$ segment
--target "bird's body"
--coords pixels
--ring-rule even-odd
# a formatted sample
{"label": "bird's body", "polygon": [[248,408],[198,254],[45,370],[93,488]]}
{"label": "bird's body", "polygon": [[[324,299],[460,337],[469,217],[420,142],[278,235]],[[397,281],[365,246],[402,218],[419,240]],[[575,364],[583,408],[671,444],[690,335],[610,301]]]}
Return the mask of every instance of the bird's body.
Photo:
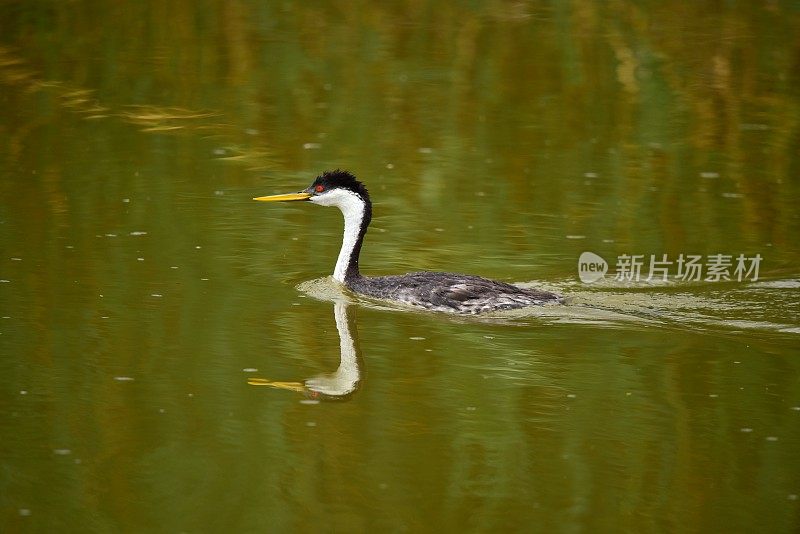
{"label": "bird's body", "polygon": [[523,288],[513,285],[476,276],[453,273],[433,272],[417,272],[394,276],[368,277],[359,276],[344,282],[354,292],[375,298],[396,301],[434,311],[440,311],[473,314],[539,305],[558,300],[552,293]]}
{"label": "bird's body", "polygon": [[371,277],[361,275],[358,262],[361,248],[372,214],[371,202],[366,188],[351,174],[345,171],[328,171],[319,176],[310,187],[299,193],[255,198],[264,201],[308,201],[322,205],[338,207],[343,213],[345,222],[343,242],[333,274],[334,278],[356,293],[374,298],[400,302],[429,310],[473,314],[560,302],[559,296],[549,292],[525,288],[476,276],[452,273],[430,272],[415,272],[402,275]]}

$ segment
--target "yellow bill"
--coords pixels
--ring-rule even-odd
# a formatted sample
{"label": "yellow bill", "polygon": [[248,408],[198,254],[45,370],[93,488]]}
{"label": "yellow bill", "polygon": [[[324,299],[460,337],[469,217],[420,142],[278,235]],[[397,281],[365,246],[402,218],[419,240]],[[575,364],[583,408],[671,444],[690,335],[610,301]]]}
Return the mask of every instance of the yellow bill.
{"label": "yellow bill", "polygon": [[299,392],[305,392],[306,388],[304,384],[300,382],[289,382],[273,381],[261,378],[250,378],[246,381],[249,385],[258,386],[266,386],[274,388]]}
{"label": "yellow bill", "polygon": [[260,201],[271,202],[294,201],[308,200],[311,196],[311,193],[302,192],[297,193],[292,193],[258,197],[254,197],[253,200]]}

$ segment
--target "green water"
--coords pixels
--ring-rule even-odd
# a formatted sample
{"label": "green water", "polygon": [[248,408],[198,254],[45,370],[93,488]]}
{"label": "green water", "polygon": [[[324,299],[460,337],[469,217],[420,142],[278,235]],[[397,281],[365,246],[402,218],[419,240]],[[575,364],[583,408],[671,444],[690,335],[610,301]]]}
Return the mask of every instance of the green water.
{"label": "green water", "polygon": [[[800,239],[800,10],[794,2],[574,2],[367,3],[177,2],[2,2],[0,27],[0,532],[492,532],[796,532],[800,525]],[[543,287],[564,294],[567,304],[480,320],[404,310],[346,295],[329,279],[342,237],[338,210],[252,202],[253,196],[301,190],[326,168],[349,168],[365,181],[376,204],[361,263],[365,274],[396,274],[417,270],[454,270]],[[614,280],[619,256],[625,255],[762,257],[758,275],[724,281],[684,280],[673,263],[665,280]],[[589,250],[610,264],[605,278],[590,285],[578,281],[578,257]]]}

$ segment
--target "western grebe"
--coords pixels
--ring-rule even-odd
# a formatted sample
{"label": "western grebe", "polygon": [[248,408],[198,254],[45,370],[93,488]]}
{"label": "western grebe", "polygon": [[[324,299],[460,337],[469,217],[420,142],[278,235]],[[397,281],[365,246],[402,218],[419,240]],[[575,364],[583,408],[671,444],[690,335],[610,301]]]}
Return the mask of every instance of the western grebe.
{"label": "western grebe", "polygon": [[253,198],[258,201],[309,201],[317,205],[338,207],[344,215],[344,233],[342,245],[334,270],[333,278],[358,294],[379,299],[401,302],[430,310],[470,314],[540,305],[561,301],[559,296],[549,292],[525,288],[476,276],[451,273],[431,272],[418,272],[392,276],[366,277],[361,275],[359,269],[359,257],[364,237],[372,217],[372,205],[366,187],[349,172],[338,170],[324,172],[306,189],[300,192]]}

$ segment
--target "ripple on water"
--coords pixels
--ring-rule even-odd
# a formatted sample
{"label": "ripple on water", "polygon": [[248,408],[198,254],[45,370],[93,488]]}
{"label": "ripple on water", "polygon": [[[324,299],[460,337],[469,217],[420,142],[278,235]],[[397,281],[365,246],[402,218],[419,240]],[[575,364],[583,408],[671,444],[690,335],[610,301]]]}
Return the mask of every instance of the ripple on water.
{"label": "ripple on water", "polygon": [[784,289],[795,289],[800,288],[800,279],[789,279],[785,280],[766,280],[749,283],[747,287],[754,288]]}
{"label": "ripple on water", "polygon": [[[566,303],[531,307],[472,316],[437,313],[458,320],[498,323],[514,323],[535,321],[539,323],[585,325],[606,328],[640,328],[657,327],[728,331],[732,330],[790,335],[800,334],[800,324],[773,320],[796,317],[790,310],[783,312],[778,307],[793,305],[792,296],[794,292],[787,293],[789,301],[783,304],[770,297],[771,291],[747,291],[741,289],[759,288],[784,290],[800,287],[800,279],[762,281],[749,284],[685,283],[673,281],[656,284],[641,284],[634,288],[609,281],[605,284],[587,286],[572,279],[558,281],[532,281],[518,284],[522,287],[535,287],[563,295]],[[434,313],[398,303],[354,296],[329,276],[303,282],[297,286],[298,290],[313,298],[324,301],[344,301],[380,310],[411,312],[426,314]],[[753,310],[762,312],[763,317],[753,318]]]}
{"label": "ripple on water", "polygon": [[330,276],[320,278],[309,280],[301,283],[296,286],[298,290],[315,299],[323,301],[345,301],[352,302],[352,300],[339,283]]}

